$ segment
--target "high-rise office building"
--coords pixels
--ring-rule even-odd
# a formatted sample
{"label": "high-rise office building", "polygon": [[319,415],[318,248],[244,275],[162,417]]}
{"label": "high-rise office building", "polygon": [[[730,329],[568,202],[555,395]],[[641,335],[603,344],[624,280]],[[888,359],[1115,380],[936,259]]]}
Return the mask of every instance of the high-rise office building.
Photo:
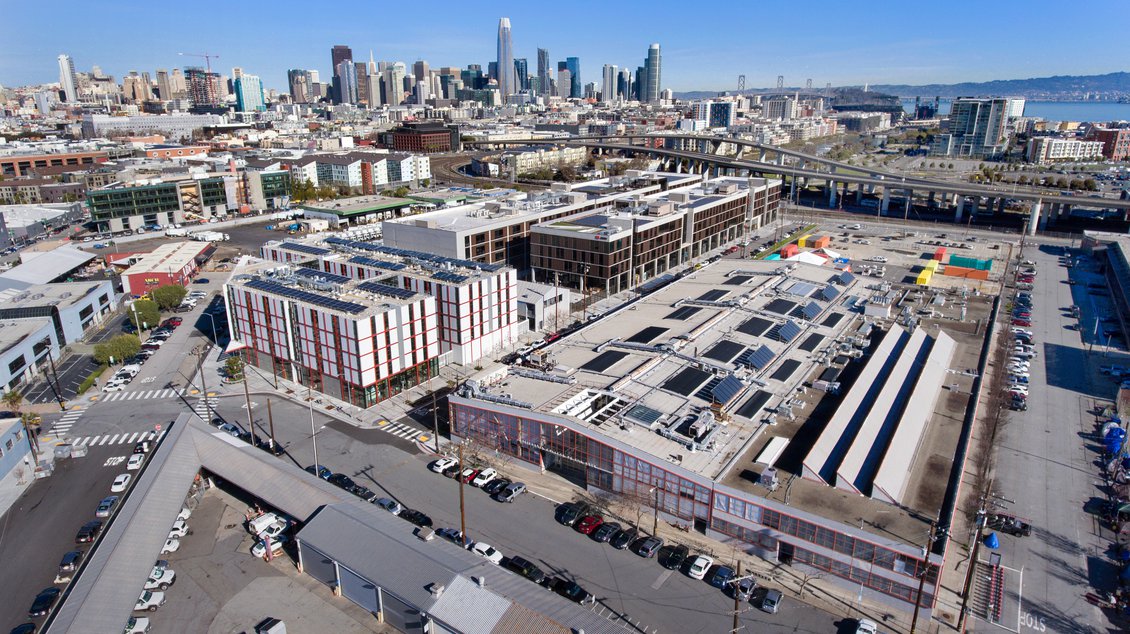
{"label": "high-rise office building", "polygon": [[334,45],[331,50],[332,70],[333,74],[331,98],[334,103],[340,103],[343,101],[341,97],[339,70],[340,64],[346,60],[352,60],[353,56],[350,47],[343,45]]}
{"label": "high-rise office building", "polygon": [[404,82],[406,71],[405,65],[401,62],[396,62],[385,69],[384,74],[385,102],[390,105],[396,106],[402,103],[404,98]]}
{"label": "high-rise office building", "polygon": [[625,100],[631,100],[633,97],[633,89],[632,72],[626,68],[620,70],[618,80],[617,90],[619,94]]}
{"label": "high-rise office building", "polygon": [[414,89],[416,93],[416,103],[423,104],[428,99],[432,97],[432,91],[431,72],[428,62],[424,60],[417,60],[413,65]]}
{"label": "high-rise office building", "polygon": [[619,77],[618,66],[606,64],[603,67],[603,80],[601,90],[601,101],[608,103],[616,101],[617,96],[617,84]]}
{"label": "high-rise office building", "polygon": [[499,22],[497,40],[497,67],[499,90],[500,95],[505,101],[505,97],[516,92],[514,59],[512,45],[510,18],[502,17]]}
{"label": "high-rise office building", "polygon": [[78,102],[77,86],[77,80],[72,58],[65,54],[58,55],[58,61],[60,76],[60,85],[64,98],[67,103],[74,103]]}
{"label": "high-rise office building", "polygon": [[537,48],[537,75],[539,79],[539,95],[546,96],[550,94],[550,86],[552,77],[550,67],[548,50],[543,48]]}
{"label": "high-rise office building", "polygon": [[162,100],[169,100],[173,98],[171,85],[168,73],[166,69],[156,69],[156,78],[158,97]]}
{"label": "high-rise office building", "polygon": [[368,71],[368,64],[365,62],[354,62],[356,85],[356,103],[369,105],[370,81],[370,77]]}
{"label": "high-rise office building", "polygon": [[241,72],[233,80],[234,90],[236,98],[238,112],[262,111],[266,109],[266,99],[264,95],[261,82],[259,77]]}
{"label": "high-rise office building", "polygon": [[583,97],[581,78],[580,61],[578,57],[567,57],[565,62],[567,70],[569,71],[571,84],[569,90],[569,96],[573,98],[579,98]]}
{"label": "high-rise office building", "polygon": [[357,103],[357,92],[358,86],[356,68],[352,59],[346,59],[339,63],[335,70],[335,83],[338,93],[337,103],[344,103],[353,104]]}
{"label": "high-rise office building", "polygon": [[645,100],[646,90],[646,73],[645,68],[641,66],[636,68],[634,79],[634,89],[633,94],[635,99],[641,102]]}
{"label": "high-rise office building", "polygon": [[291,69],[287,71],[288,81],[289,93],[294,103],[308,103],[313,101],[313,82],[310,76],[310,72],[303,69]]}
{"label": "high-rise office building", "polygon": [[209,72],[197,67],[190,67],[185,69],[185,75],[188,97],[196,107],[211,107],[219,104],[221,92],[220,87],[220,77],[217,73]]}
{"label": "high-rise office building", "polygon": [[527,59],[523,58],[514,59],[515,77],[516,84],[515,88],[515,92],[527,90],[529,89],[529,83]]}
{"label": "high-rise office building", "polygon": [[651,103],[660,101],[661,83],[661,62],[660,45],[654,42],[649,48],[645,63],[646,87],[646,92],[641,95],[641,100]]}

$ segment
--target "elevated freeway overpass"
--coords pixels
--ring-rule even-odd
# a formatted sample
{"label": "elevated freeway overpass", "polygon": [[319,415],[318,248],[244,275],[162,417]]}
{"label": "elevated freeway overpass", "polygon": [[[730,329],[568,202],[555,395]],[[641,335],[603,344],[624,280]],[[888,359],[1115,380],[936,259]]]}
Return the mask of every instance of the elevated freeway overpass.
{"label": "elevated freeway overpass", "polygon": [[[1029,212],[1028,231],[1032,233],[1045,227],[1048,220],[1069,215],[1072,209],[1116,210],[1125,222],[1130,209],[1130,201],[1096,196],[1077,196],[1037,191],[1027,188],[1009,188],[906,176],[889,171],[858,167],[796,151],[739,139],[692,135],[605,135],[538,140],[469,142],[464,145],[479,147],[494,147],[514,145],[563,145],[589,147],[601,152],[616,151],[633,155],[643,154],[659,157],[669,170],[705,173],[710,170],[717,174],[779,176],[789,183],[791,196],[796,194],[796,188],[822,183],[831,207],[835,207],[838,197],[854,194],[858,201],[864,193],[880,195],[880,213],[888,212],[893,194],[905,196],[908,206],[915,192],[925,193],[932,204],[954,208],[954,222],[962,222],[967,213],[975,213],[980,207],[989,212],[1003,212],[1007,201],[1012,200],[1027,205]],[[656,142],[671,139],[696,144],[705,151],[656,147]],[[726,144],[737,146],[739,151],[736,157],[720,153]],[[741,158],[745,151],[757,151],[758,160]],[[774,160],[764,160],[772,154]]]}

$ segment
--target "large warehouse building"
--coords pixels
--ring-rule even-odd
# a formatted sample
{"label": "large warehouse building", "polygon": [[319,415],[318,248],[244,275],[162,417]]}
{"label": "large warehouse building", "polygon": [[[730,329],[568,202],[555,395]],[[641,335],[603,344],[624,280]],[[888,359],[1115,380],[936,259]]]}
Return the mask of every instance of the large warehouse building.
{"label": "large warehouse building", "polygon": [[[856,307],[871,292],[850,274],[819,266],[722,260],[645,297],[619,312],[535,352],[525,366],[488,366],[450,397],[452,439],[469,438],[532,469],[553,471],[599,495],[652,500],[667,521],[697,530],[767,560],[808,569],[902,609],[912,609],[916,596],[927,611],[932,607],[946,540],[927,548],[932,521],[945,515],[946,479],[958,440],[955,426],[937,424],[943,417],[960,417],[966,402],[938,398],[949,362],[972,368],[981,343],[972,325],[989,304],[971,304],[967,325],[956,320],[907,329],[894,321],[865,318]],[[969,391],[972,378],[946,376],[945,385]]]}

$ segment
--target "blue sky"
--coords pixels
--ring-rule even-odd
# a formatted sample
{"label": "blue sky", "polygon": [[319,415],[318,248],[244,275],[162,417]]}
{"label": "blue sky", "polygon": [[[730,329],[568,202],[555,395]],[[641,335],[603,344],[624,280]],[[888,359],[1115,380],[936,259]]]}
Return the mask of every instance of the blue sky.
{"label": "blue sky", "polygon": [[336,44],[350,45],[356,58],[367,60],[371,48],[377,60],[428,61],[432,67],[488,62],[494,58],[498,17],[507,16],[512,22],[515,56],[528,58],[531,72],[535,72],[537,47],[548,48],[553,63],[571,55],[581,57],[583,82],[599,82],[602,65],[641,66],[650,42],[660,42],[663,53],[663,86],[677,91],[736,89],[738,74],[745,74],[747,88],[771,86],[783,74],[787,85],[803,85],[811,77],[814,86],[895,83],[947,83],[1071,74],[1097,74],[1129,69],[1126,56],[1117,51],[1124,39],[1125,0],[1087,0],[1071,3],[1049,0],[954,0],[938,3],[879,0],[780,2],[757,0],[714,0],[706,2],[617,0],[549,2],[490,2],[435,0],[424,2],[281,0],[254,2],[92,0],[0,0],[5,29],[0,40],[0,86],[58,81],[57,54],[71,54],[79,71],[89,71],[94,64],[118,78],[128,72],[188,66],[203,60],[177,56],[178,52],[213,52],[220,56],[212,65],[226,75],[234,65],[261,76],[266,86],[285,90],[286,68],[311,68],[330,76],[330,48]]}

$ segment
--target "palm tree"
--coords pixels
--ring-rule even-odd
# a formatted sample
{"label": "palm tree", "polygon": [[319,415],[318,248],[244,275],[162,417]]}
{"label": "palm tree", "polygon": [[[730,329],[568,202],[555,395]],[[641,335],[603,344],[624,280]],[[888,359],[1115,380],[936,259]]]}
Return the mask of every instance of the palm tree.
{"label": "palm tree", "polygon": [[29,446],[32,452],[34,464],[38,465],[38,436],[42,420],[39,414],[32,412],[25,412],[20,415],[20,420],[24,428],[25,435],[29,438]]}
{"label": "palm tree", "polygon": [[0,401],[9,409],[19,414],[24,398],[23,394],[17,389],[11,389],[0,396]]}

